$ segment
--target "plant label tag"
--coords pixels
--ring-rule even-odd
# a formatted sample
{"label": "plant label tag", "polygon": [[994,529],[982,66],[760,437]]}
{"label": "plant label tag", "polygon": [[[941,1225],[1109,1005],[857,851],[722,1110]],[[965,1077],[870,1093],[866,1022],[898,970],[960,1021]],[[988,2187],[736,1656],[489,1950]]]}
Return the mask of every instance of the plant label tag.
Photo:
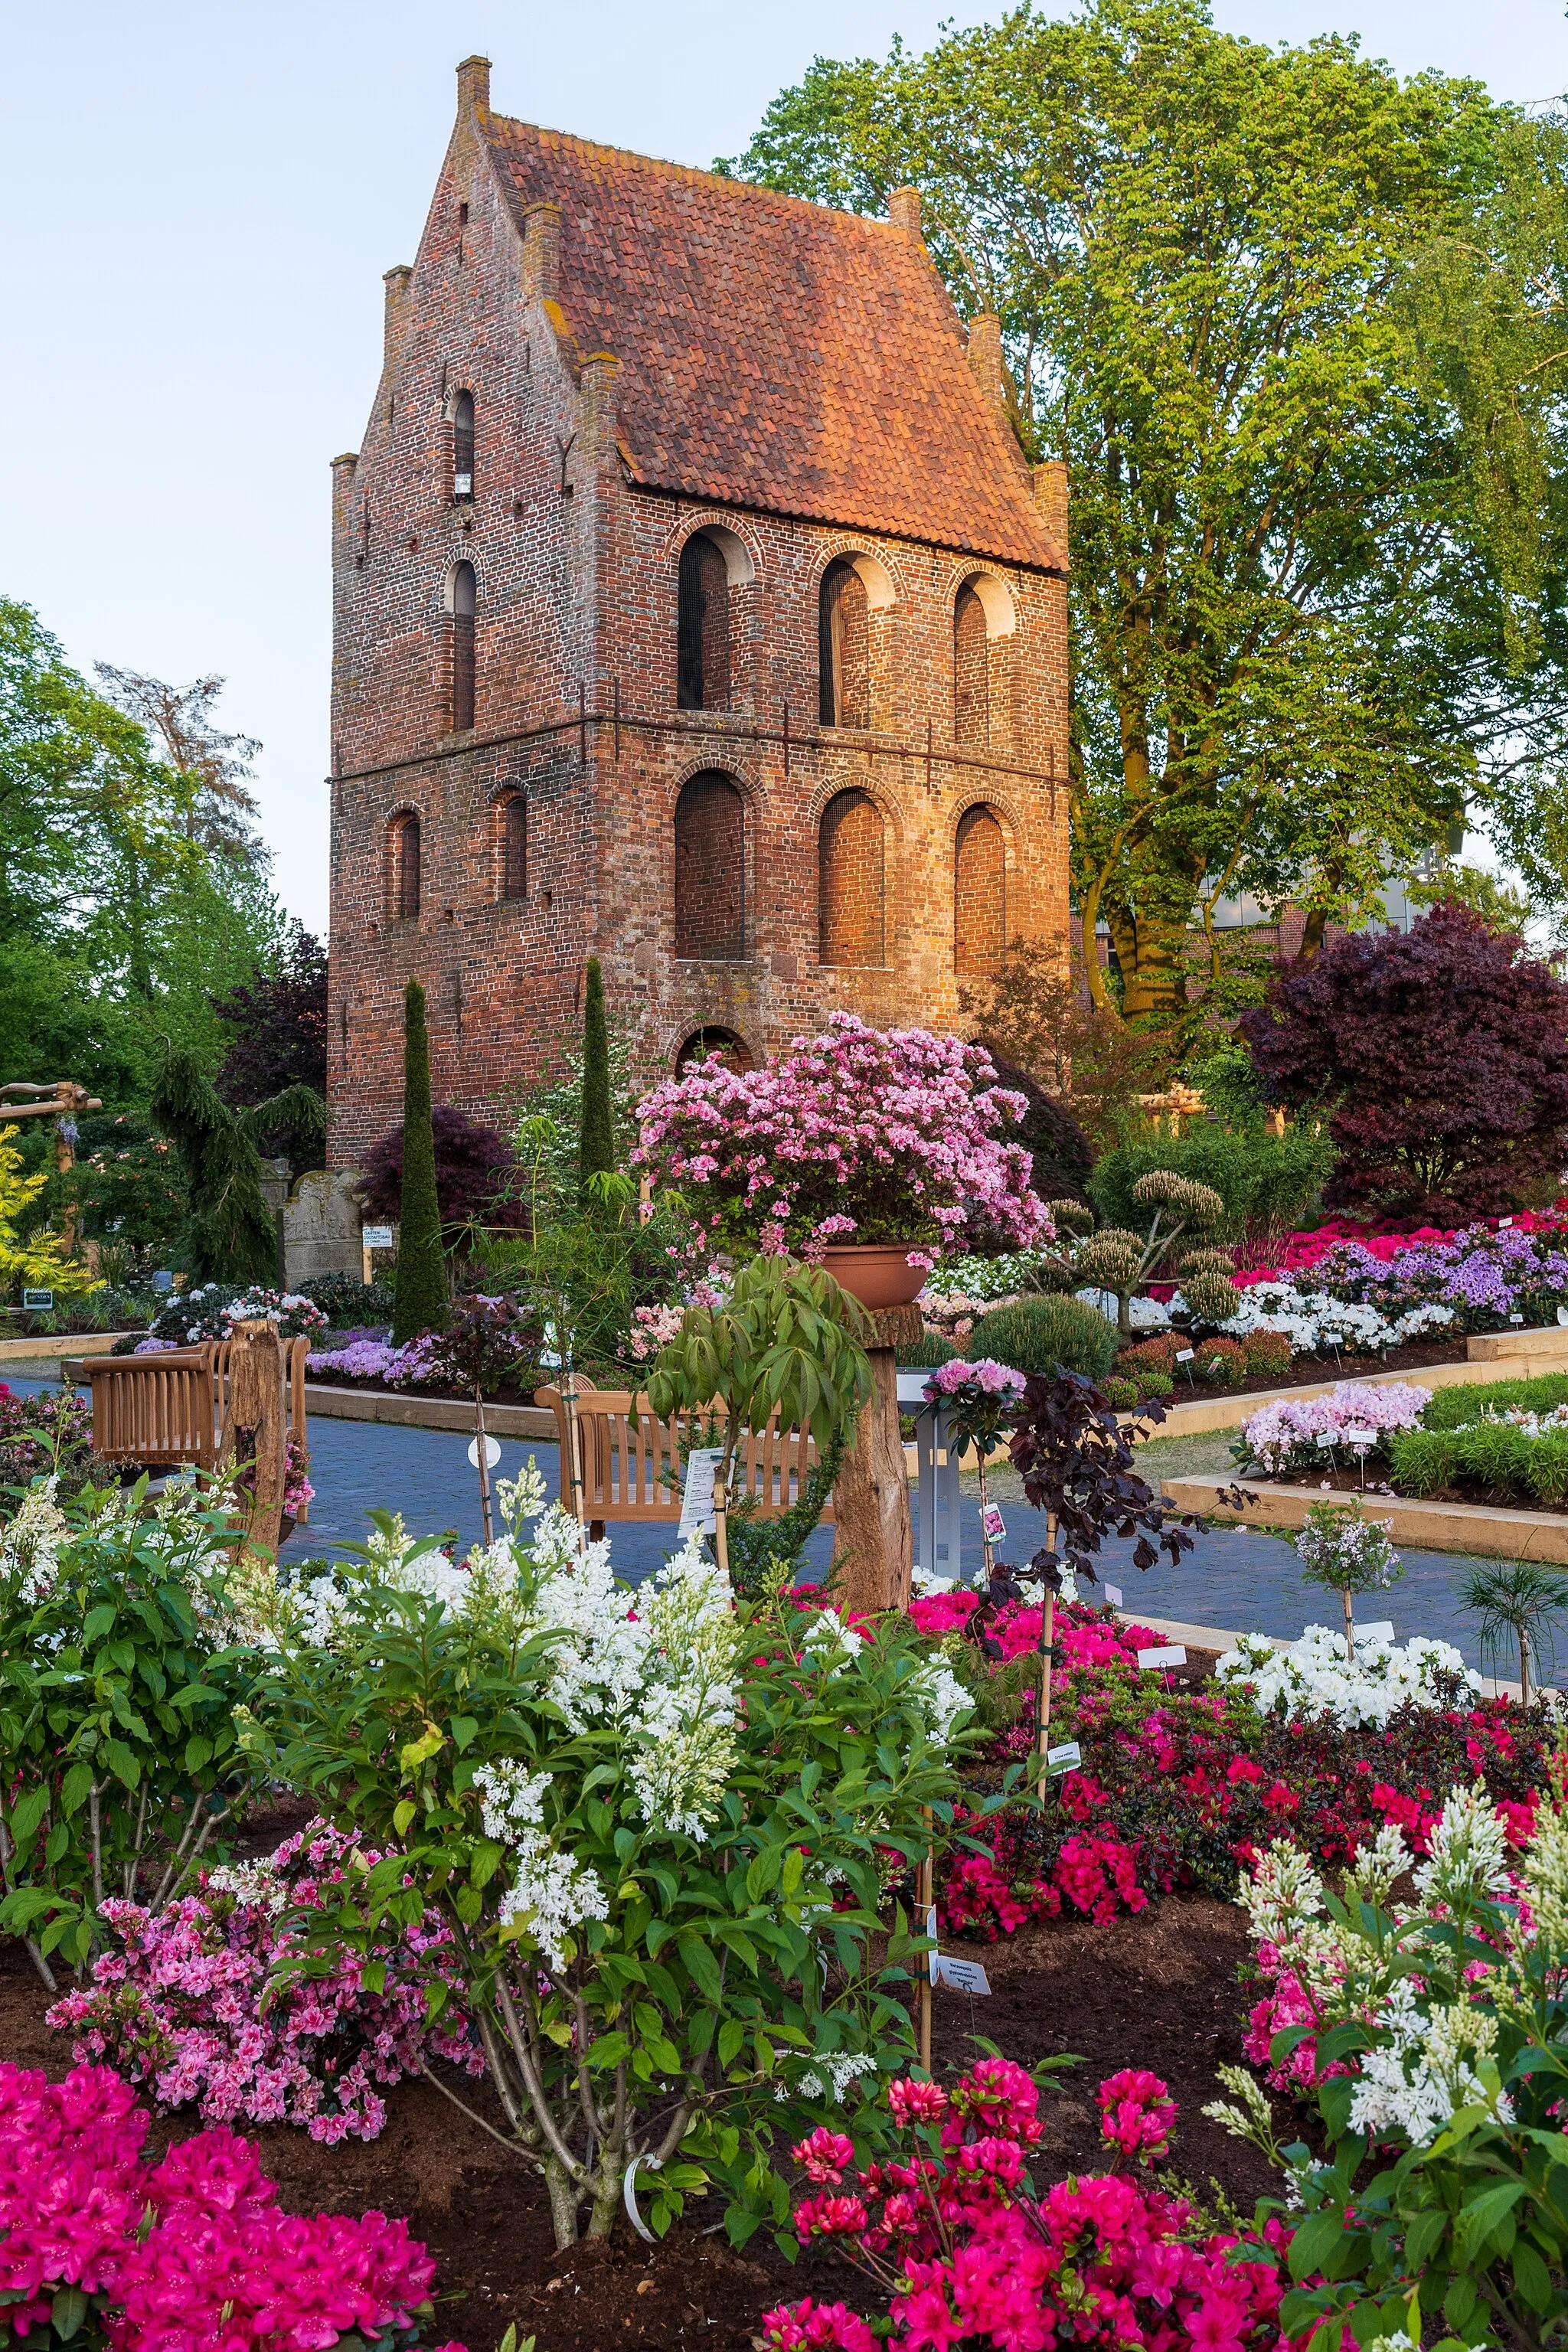
{"label": "plant label tag", "polygon": [[1510,1313],[1508,1319],[1510,1325],[1522,1325],[1524,1318],[1521,1312]]}
{"label": "plant label tag", "polygon": [[1194,1350],[1191,1348],[1176,1349],[1174,1360],[1178,1362],[1190,1362],[1194,1360]]}
{"label": "plant label tag", "polygon": [[694,1448],[688,1456],[679,1535],[683,1539],[694,1534],[716,1529],[716,1518],[713,1501],[713,1477],[722,1456],[723,1448]]}
{"label": "plant label tag", "polygon": [[1498,1220],[1498,1231],[1507,1229],[1512,1225],[1513,1220],[1511,1216],[1505,1216]]}
{"label": "plant label tag", "polygon": [[367,1250],[391,1249],[394,1241],[393,1227],[389,1224],[362,1225],[362,1246]]}
{"label": "plant label tag", "polygon": [[1164,1645],[1140,1649],[1137,1654],[1137,1663],[1140,1669],[1158,1669],[1184,1665],[1187,1661],[1187,1654],[1184,1645]]}
{"label": "plant label tag", "polygon": [[1123,1605],[1123,1594],[1121,1587],[1106,1582],[1103,1589],[1107,1602],[1114,1608],[1119,1609]]}
{"label": "plant label tag", "polygon": [[1394,1627],[1392,1621],[1379,1621],[1356,1626],[1357,1638],[1393,1640]]}
{"label": "plant label tag", "polygon": [[[492,1469],[499,1465],[501,1455],[501,1444],[493,1437],[487,1433],[484,1440],[486,1467]],[[479,1463],[479,1439],[477,1434],[470,1442],[468,1450],[468,1457],[471,1465],[478,1469]]]}
{"label": "plant label tag", "polygon": [[934,1985],[940,1981],[940,1957],[937,1949],[938,1931],[936,1908],[933,1903],[927,1911],[924,1934],[931,1948],[927,1956],[928,1972],[931,1982]]}
{"label": "plant label tag", "polygon": [[1068,1771],[1081,1766],[1081,1751],[1079,1743],[1075,1741],[1061,1744],[1047,1750],[1047,1770],[1053,1773]]}
{"label": "plant label tag", "polygon": [[1559,1327],[1568,1327],[1568,1307],[1560,1306],[1556,1311],[1556,1319]]}
{"label": "plant label tag", "polygon": [[24,1288],[22,1294],[22,1304],[24,1310],[47,1312],[52,1310],[54,1304],[54,1292],[52,1288]]}
{"label": "plant label tag", "polygon": [[[154,1271],[152,1276],[152,1288],[155,1295],[167,1295],[173,1291],[174,1276],[172,1270],[163,1269]],[[1560,1319],[1568,1324],[1568,1312],[1560,1309]]]}
{"label": "plant label tag", "polygon": [[1319,1449],[1331,1450],[1339,1443],[1337,1433],[1323,1432],[1316,1434],[1314,1444]]}
{"label": "plant label tag", "polygon": [[985,1970],[981,1964],[937,1955],[934,1982],[973,1995],[989,1996],[991,1990]]}
{"label": "plant label tag", "polygon": [[999,1506],[989,1502],[981,1510],[981,1527],[983,1535],[988,1542],[994,1543],[1004,1540],[1005,1532],[1003,1516]]}
{"label": "plant label tag", "polygon": [[1344,1433],[1346,1442],[1352,1449],[1364,1451],[1372,1448],[1377,1442],[1377,1433],[1370,1428],[1359,1426],[1347,1427]]}

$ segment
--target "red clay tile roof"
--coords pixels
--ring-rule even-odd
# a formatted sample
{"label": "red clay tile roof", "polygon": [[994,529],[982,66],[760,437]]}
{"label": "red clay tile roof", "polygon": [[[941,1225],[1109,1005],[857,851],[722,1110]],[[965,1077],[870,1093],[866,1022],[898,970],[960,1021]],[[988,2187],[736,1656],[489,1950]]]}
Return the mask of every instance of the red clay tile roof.
{"label": "red clay tile roof", "polygon": [[616,355],[617,428],[640,484],[910,538],[1030,565],[1063,568],[1031,498],[1027,472],[1009,429],[989,406],[972,373],[951,301],[922,246],[900,230],[776,193],[492,115],[490,140],[521,205],[551,199],[562,206],[561,303],[583,352],[603,348]]}

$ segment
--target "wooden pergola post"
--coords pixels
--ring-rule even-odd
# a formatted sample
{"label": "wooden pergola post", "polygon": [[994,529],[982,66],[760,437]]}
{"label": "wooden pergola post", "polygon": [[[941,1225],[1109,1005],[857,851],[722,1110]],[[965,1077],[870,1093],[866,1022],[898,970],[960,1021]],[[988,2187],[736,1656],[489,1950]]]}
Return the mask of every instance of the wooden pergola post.
{"label": "wooden pergola post", "polygon": [[911,1305],[866,1310],[875,1331],[868,1350],[874,1386],[845,1454],[834,1489],[836,1552],[845,1555],[839,1590],[845,1613],[868,1616],[908,1606],[911,1597],[912,1524],[897,1391],[898,1351],[917,1342],[923,1328],[919,1308]]}

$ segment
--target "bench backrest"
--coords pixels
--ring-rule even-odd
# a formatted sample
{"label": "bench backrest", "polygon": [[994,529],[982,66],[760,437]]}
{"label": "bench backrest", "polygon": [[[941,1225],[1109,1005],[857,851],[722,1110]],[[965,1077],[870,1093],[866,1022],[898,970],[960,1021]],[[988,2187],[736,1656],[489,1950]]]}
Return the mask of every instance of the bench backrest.
{"label": "bench backrest", "polygon": [[[228,1341],[138,1355],[89,1359],[83,1369],[92,1394],[92,1454],[104,1463],[139,1463],[152,1468],[190,1465],[210,1470],[223,1458],[228,1423]],[[301,1337],[285,1343],[287,1402],[289,1430],[302,1447],[306,1442],[305,1370],[310,1342]]]}
{"label": "bench backrest", "polygon": [[[717,1404],[702,1413],[658,1419],[643,1393],[596,1390],[574,1375],[571,1416],[563,1388],[552,1386],[537,1391],[534,1402],[553,1411],[561,1449],[561,1499],[565,1508],[574,1509],[570,1422],[575,1421],[583,1489],[574,1513],[584,1521],[679,1521],[683,1488],[682,1434],[693,1444],[714,1442],[705,1434],[706,1423],[721,1424],[726,1415]],[[819,1456],[808,1431],[782,1429],[776,1414],[763,1432],[744,1436],[737,1448],[731,1499],[752,1496],[762,1517],[779,1517],[796,1503]],[[830,1500],[822,1517],[833,1517]]]}

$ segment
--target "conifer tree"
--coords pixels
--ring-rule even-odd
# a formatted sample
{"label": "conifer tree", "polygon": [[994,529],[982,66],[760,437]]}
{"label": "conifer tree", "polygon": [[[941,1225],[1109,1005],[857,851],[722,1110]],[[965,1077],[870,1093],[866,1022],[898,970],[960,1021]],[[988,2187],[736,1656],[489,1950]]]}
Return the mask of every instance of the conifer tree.
{"label": "conifer tree", "polygon": [[278,1240],[274,1220],[262,1192],[260,1159],[251,1132],[223,1102],[189,1049],[170,1049],[150,1104],[151,1118],[173,1143],[189,1199],[188,1247],[194,1283],[272,1284],[278,1276]]}
{"label": "conifer tree", "polygon": [[609,1048],[601,966],[597,957],[589,957],[586,971],[580,1160],[580,1193],[586,1202],[590,1179],[599,1173],[616,1171]]}
{"label": "conifer tree", "polygon": [[403,1344],[424,1330],[444,1329],[449,1319],[449,1297],[437,1187],[425,992],[418,980],[410,977],[405,992],[405,1047],[403,1171],[393,1333],[394,1343]]}

